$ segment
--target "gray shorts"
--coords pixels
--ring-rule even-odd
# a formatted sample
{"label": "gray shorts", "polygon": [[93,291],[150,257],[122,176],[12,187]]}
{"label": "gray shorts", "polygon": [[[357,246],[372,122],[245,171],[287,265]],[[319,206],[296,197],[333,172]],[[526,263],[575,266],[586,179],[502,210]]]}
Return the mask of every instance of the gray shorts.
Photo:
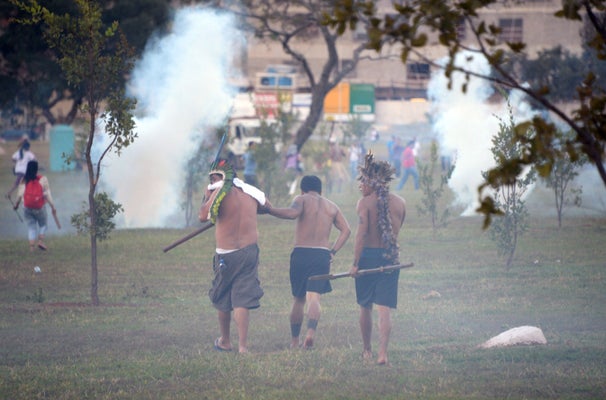
{"label": "gray shorts", "polygon": [[213,261],[213,270],[215,274],[209,294],[209,297],[214,307],[221,311],[228,312],[236,308],[254,309],[260,306],[259,300],[264,294],[258,278],[258,271],[259,249],[258,244],[252,244],[242,249],[226,254],[215,254]]}
{"label": "gray shorts", "polygon": [[[392,308],[396,308],[397,304],[399,270],[389,271],[391,272],[371,274],[355,278],[356,296],[357,302],[361,307],[370,308],[374,304],[385,306]],[[391,262],[384,257],[385,249],[381,248],[370,248],[364,247],[359,262],[359,270],[370,269],[391,264]]]}

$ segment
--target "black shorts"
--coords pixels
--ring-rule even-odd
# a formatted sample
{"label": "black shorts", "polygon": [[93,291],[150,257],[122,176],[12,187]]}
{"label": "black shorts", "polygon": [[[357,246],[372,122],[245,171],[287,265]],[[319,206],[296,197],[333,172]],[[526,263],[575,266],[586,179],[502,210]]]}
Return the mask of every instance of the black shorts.
{"label": "black shorts", "polygon": [[215,308],[221,311],[228,312],[236,308],[244,308],[251,309],[258,308],[260,304],[259,300],[264,294],[259,282],[258,275],[259,248],[256,243],[239,250],[225,254],[215,254],[213,261],[213,270],[215,274],[209,294],[210,299]]}
{"label": "black shorts", "polygon": [[[367,308],[371,307],[373,303],[379,305],[396,308],[397,304],[398,282],[400,269],[388,272],[372,274],[355,278],[356,296],[357,303],[361,306]],[[390,265],[392,263],[384,257],[385,249],[381,248],[363,248],[361,256],[358,265],[360,270],[376,268],[382,266]]]}
{"label": "black shorts", "polygon": [[329,249],[313,248],[295,247],[292,252],[290,258],[290,273],[291,291],[293,296],[299,298],[305,297],[306,292],[315,292],[321,294],[331,292],[332,288],[329,280],[308,281],[309,276],[328,274],[330,271],[330,253]]}

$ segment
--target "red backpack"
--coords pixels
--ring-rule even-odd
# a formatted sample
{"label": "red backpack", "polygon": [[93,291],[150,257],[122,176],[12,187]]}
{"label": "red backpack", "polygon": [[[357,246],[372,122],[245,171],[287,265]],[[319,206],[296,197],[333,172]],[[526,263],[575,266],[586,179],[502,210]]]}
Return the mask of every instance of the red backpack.
{"label": "red backpack", "polygon": [[45,202],[44,194],[42,186],[39,181],[41,177],[39,174],[34,180],[29,181],[26,185],[23,197],[24,207],[31,209],[40,209],[44,206]]}

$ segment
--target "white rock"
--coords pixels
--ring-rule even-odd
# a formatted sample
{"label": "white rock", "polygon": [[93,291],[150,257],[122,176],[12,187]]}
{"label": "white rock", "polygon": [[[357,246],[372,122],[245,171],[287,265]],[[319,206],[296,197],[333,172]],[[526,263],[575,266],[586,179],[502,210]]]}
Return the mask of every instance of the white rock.
{"label": "white rock", "polygon": [[503,347],[507,346],[522,345],[547,344],[545,336],[540,328],[531,326],[520,326],[506,331],[490,339],[479,346],[479,347],[484,348]]}

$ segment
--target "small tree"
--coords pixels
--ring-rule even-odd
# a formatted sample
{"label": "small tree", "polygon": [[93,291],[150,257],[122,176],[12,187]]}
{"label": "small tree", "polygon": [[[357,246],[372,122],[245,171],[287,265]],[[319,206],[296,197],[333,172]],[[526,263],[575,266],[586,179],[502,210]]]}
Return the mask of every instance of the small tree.
{"label": "small tree", "polygon": [[[102,160],[111,150],[119,154],[121,149],[130,145],[136,136],[134,129],[133,111],[136,101],[125,96],[124,87],[124,79],[133,68],[133,53],[124,36],[120,33],[116,21],[108,27],[103,26],[100,6],[96,2],[89,0],[74,0],[77,6],[77,14],[55,14],[39,4],[36,0],[29,0],[27,4],[17,0],[10,1],[31,15],[30,19],[22,22],[33,24],[42,23],[46,42],[58,51],[58,62],[73,91],[83,91],[85,100],[83,110],[88,118],[89,127],[85,150],[85,156],[89,181],[87,220],[74,216],[73,220],[76,224],[79,231],[88,231],[90,236],[91,256],[91,300],[93,305],[99,305],[97,257],[97,239],[106,238],[106,228],[113,228],[110,220],[121,207],[107,196],[96,193],[101,171]],[[96,128],[100,120],[104,125],[108,140],[103,146],[97,159],[93,159],[93,145],[98,137]],[[110,213],[97,209],[101,206]]]}
{"label": "small tree", "polygon": [[[419,179],[419,185],[422,192],[422,204],[417,204],[417,209],[420,215],[429,215],[432,225],[434,237],[439,228],[447,226],[450,214],[450,210],[447,206],[443,211],[440,211],[439,204],[454,169],[453,165],[449,166],[449,169],[445,171],[438,167],[438,146],[434,140],[431,144],[429,163],[418,161]],[[436,182],[436,170],[440,169],[439,182]]]}
{"label": "small tree", "polygon": [[[580,157],[573,160],[568,154],[564,154],[564,156],[554,161],[551,169],[551,173],[544,179],[547,187],[553,189],[558,220],[558,228],[561,228],[562,224],[563,208],[568,205],[580,206],[582,201],[581,197],[582,193],[582,186],[574,186],[573,181],[578,175],[578,171],[587,161],[586,157]],[[565,143],[571,140],[572,132],[564,133],[559,131],[558,135],[561,139],[561,143]]]}
{"label": "small tree", "polygon": [[[535,171],[531,167],[525,175],[517,178],[514,182],[501,185],[494,188],[494,196],[495,206],[503,212],[491,222],[489,229],[490,238],[497,244],[498,253],[506,258],[506,269],[510,268],[517,247],[518,239],[528,228],[528,212],[523,197],[528,190],[530,185],[535,181]],[[499,132],[493,137],[491,150],[494,159],[497,163],[520,156],[519,153],[523,150],[522,146],[514,142],[515,128],[512,108],[508,101],[509,121],[507,122],[499,118]],[[488,172],[482,172],[483,177],[487,177]]]}

